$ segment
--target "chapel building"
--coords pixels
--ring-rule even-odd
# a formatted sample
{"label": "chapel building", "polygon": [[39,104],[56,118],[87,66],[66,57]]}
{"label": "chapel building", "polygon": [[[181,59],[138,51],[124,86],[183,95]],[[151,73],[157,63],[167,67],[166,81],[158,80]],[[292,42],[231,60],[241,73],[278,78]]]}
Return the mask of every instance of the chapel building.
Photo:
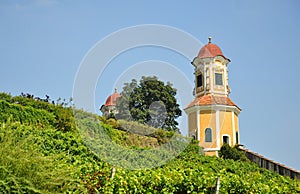
{"label": "chapel building", "polygon": [[106,117],[107,118],[115,117],[113,116],[118,113],[117,109],[116,108],[116,103],[117,99],[121,96],[117,91],[117,89],[115,89],[114,93],[109,96],[106,100],[105,104],[103,104],[100,108],[101,113],[102,111],[102,116]]}
{"label": "chapel building", "polygon": [[201,48],[198,54],[191,63],[194,66],[195,86],[193,93],[195,97],[187,106],[184,110],[188,116],[188,135],[194,138],[200,142],[200,146],[204,148],[205,155],[214,156],[218,156],[218,152],[223,144],[226,143],[232,146],[240,143],[240,140],[238,116],[242,110],[229,98],[230,88],[228,84],[228,65],[231,60],[224,56],[221,49],[215,44],[211,43],[211,37],[209,37],[209,42]]}

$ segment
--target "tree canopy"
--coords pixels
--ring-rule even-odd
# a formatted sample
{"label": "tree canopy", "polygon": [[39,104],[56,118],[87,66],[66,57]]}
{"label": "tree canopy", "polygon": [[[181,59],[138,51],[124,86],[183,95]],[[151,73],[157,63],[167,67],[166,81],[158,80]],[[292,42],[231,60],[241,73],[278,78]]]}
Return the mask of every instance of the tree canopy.
{"label": "tree canopy", "polygon": [[177,128],[178,123],[176,120],[182,113],[177,102],[176,95],[176,90],[169,81],[167,84],[159,80],[155,76],[151,77],[147,77],[143,76],[139,82],[139,83],[134,79],[129,83],[125,83],[122,91],[121,96],[117,101],[116,107],[118,112],[115,116],[117,119],[132,120],[155,127],[171,131],[179,131],[178,126]]}

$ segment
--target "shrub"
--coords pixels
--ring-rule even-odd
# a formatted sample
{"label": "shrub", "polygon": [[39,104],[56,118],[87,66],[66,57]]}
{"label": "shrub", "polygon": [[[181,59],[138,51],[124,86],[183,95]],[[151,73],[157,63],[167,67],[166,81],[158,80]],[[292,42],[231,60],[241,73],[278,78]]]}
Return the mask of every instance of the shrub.
{"label": "shrub", "polygon": [[220,157],[226,159],[230,159],[237,160],[246,161],[248,160],[244,152],[238,149],[238,145],[234,147],[230,147],[230,145],[226,143],[224,143],[219,153]]}

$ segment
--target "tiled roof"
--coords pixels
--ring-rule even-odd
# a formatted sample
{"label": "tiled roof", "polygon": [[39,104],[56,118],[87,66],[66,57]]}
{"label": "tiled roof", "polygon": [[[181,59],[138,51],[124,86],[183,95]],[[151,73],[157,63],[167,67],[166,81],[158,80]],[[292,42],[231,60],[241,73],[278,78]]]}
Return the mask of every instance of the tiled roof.
{"label": "tiled roof", "polygon": [[199,106],[216,105],[221,105],[236,106],[240,111],[241,109],[228,97],[217,96],[209,95],[203,95],[205,96],[198,97],[193,100],[185,109],[195,106]]}
{"label": "tiled roof", "polygon": [[209,43],[207,44],[201,48],[198,54],[198,58],[200,59],[205,58],[212,58],[216,56],[222,56],[226,59],[227,59],[223,54],[221,50],[218,45],[211,43]]}
{"label": "tiled roof", "polygon": [[107,99],[105,103],[105,106],[115,106],[116,104],[117,97],[118,99],[121,95],[119,93],[115,93],[111,95],[107,98]]}

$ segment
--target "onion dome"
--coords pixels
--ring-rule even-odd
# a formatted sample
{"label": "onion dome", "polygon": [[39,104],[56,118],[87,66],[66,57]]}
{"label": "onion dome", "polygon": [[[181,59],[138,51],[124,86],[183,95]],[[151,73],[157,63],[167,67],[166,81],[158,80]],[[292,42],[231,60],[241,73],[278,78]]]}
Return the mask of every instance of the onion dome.
{"label": "onion dome", "polygon": [[221,56],[230,61],[230,60],[223,55],[222,51],[218,45],[211,43],[211,37],[208,38],[209,40],[208,44],[207,44],[201,48],[199,52],[197,57],[200,59],[205,58],[213,58],[217,56]]}
{"label": "onion dome", "polygon": [[121,96],[118,92],[117,94],[117,90],[115,90],[115,93],[114,93],[108,97],[105,103],[105,106],[115,106],[116,104],[117,97],[118,98]]}

